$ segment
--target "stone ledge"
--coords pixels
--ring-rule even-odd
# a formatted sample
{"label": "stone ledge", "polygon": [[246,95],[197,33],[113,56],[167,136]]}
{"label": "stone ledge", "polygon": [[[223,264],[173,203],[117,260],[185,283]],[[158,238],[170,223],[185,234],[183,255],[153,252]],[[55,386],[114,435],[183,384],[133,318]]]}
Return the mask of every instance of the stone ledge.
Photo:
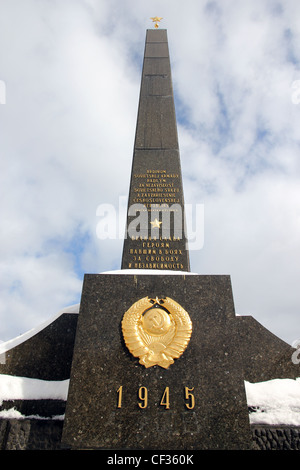
{"label": "stone ledge", "polygon": [[256,425],[251,427],[254,444],[254,449],[259,450],[300,450],[300,427],[286,426],[274,426]]}
{"label": "stone ledge", "polygon": [[[26,419],[22,420],[12,419],[0,419],[0,450],[61,450],[61,440],[63,425],[64,422],[60,420],[48,420]],[[300,450],[300,427],[286,426],[274,426],[256,425],[251,427],[253,439],[253,450]]]}
{"label": "stone ledge", "polygon": [[59,450],[63,425],[63,421],[57,420],[48,420],[26,419],[22,420],[12,419],[8,420],[0,419],[0,450]]}

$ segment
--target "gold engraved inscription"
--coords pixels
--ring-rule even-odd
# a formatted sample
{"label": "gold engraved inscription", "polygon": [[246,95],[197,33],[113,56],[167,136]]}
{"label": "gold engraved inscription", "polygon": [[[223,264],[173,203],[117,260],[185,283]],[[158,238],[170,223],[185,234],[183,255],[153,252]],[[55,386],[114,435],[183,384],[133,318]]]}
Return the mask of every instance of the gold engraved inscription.
{"label": "gold engraved inscription", "polygon": [[[156,397],[157,405],[164,408],[170,410],[172,406],[170,395],[173,391],[169,386],[166,386],[163,392],[160,396],[160,401]],[[138,404],[139,408],[144,409],[148,408],[148,398],[151,393],[145,386],[140,386],[137,393],[138,399]],[[187,410],[192,410],[195,408],[195,404],[194,387],[190,388],[184,386],[184,392],[185,406]],[[117,392],[117,408],[122,408],[123,404],[123,386],[120,386]],[[126,386],[125,394],[127,394],[127,399],[130,392],[129,393]]]}
{"label": "gold engraved inscription", "polygon": [[148,208],[152,208],[156,205],[180,203],[180,196],[179,198],[180,189],[178,185],[180,184],[180,178],[178,173],[169,173],[165,170],[148,170],[144,173],[136,173],[133,175],[135,188],[134,189],[134,194],[133,203],[140,203],[144,205]]}
{"label": "gold engraved inscription", "polygon": [[173,360],[179,358],[185,350],[190,340],[192,329],[192,322],[187,312],[176,302],[170,298],[157,299],[152,299],[145,297],[134,303],[124,315],[122,322],[122,330],[125,343],[131,354],[135,357],[139,357],[139,362],[147,368],[157,365],[166,369],[175,362]]}

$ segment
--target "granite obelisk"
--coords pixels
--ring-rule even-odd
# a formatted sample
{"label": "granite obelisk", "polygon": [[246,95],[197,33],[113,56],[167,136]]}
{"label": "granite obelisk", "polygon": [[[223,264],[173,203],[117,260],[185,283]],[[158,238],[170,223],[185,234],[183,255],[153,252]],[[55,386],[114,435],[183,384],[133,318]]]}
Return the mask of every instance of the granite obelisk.
{"label": "granite obelisk", "polygon": [[140,95],[128,205],[126,232],[124,243],[122,262],[122,269],[151,269],[185,271],[190,271],[189,255],[185,230],[184,202],[180,159],[170,61],[167,34],[167,30],[148,30],[146,36]]}

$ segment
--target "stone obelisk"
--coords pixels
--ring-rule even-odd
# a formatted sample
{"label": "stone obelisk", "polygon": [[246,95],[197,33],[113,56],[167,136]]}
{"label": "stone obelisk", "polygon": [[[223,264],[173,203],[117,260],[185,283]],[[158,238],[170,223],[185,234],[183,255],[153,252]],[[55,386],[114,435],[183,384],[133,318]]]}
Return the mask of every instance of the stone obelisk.
{"label": "stone obelisk", "polygon": [[169,53],[167,34],[167,30],[148,30],[146,36],[139,105],[128,204],[127,221],[122,260],[122,269],[151,269],[185,271],[190,271],[189,255],[185,230],[184,202],[179,149]]}
{"label": "stone obelisk", "polygon": [[251,440],[241,358],[238,345],[239,339],[229,276],[202,276],[189,273],[189,256],[183,229],[184,212],[183,195],[168,47],[166,30],[147,30],[143,71],[128,208],[127,237],[125,241],[121,273],[85,274],[76,335],[62,442],[71,449],[182,449],[249,449]]}

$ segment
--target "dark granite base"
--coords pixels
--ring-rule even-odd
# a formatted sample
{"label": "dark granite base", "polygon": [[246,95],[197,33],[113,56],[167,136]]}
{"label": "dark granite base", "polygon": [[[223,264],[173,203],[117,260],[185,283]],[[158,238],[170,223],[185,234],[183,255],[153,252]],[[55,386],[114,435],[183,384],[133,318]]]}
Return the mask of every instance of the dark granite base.
{"label": "dark granite base", "polygon": [[[236,320],[229,276],[167,275],[85,275],[73,360],[63,439],[63,444],[71,448],[138,449],[247,449],[251,447],[251,439],[242,368],[242,359],[239,353],[239,336],[236,329]],[[161,298],[168,296],[177,302],[188,312],[193,323],[192,337],[186,351],[167,370],[157,366],[146,369],[129,352],[124,343],[121,330],[121,323],[124,313],[138,300],[148,296]],[[185,387],[192,388],[196,406],[191,410],[186,407]],[[164,404],[163,396],[167,386],[169,391],[169,410]],[[118,391],[122,385],[122,408],[117,408]],[[148,394],[147,408],[141,408],[144,404],[145,387]]]}
{"label": "dark granite base", "polygon": [[[63,426],[63,421],[57,420],[53,420],[41,421],[33,419],[18,420],[14,419],[6,420],[0,418],[0,450],[62,450],[61,441]],[[251,427],[252,450],[300,450],[300,427],[256,425]],[[133,451],[130,455],[135,455]]]}

